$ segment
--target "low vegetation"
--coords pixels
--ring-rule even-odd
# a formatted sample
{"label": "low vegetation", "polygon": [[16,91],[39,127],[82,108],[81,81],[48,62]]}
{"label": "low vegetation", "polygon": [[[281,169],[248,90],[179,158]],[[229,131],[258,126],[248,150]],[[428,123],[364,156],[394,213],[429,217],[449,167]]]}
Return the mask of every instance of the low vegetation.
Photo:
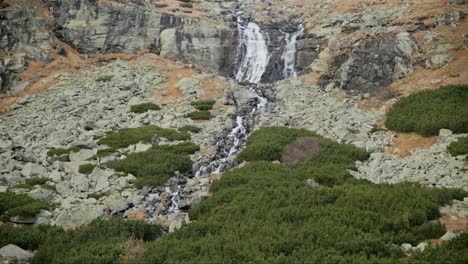
{"label": "low vegetation", "polygon": [[464,133],[468,132],[468,101],[468,85],[449,85],[436,90],[425,90],[411,95],[402,99],[396,103],[388,114],[385,123],[387,128],[400,132],[415,132],[425,136],[437,135],[440,129],[444,128],[452,130],[455,133]]}
{"label": "low vegetation", "polygon": [[74,152],[78,152],[81,150],[77,147],[71,147],[66,149],[60,148],[50,149],[47,153],[48,156],[50,157],[57,156],[68,155]]}
{"label": "low vegetation", "polygon": [[458,140],[458,141],[453,142],[448,146],[448,150],[449,152],[452,156],[467,155],[468,153],[468,137],[464,137],[459,139]]}
{"label": "low vegetation", "polygon": [[162,234],[160,226],[146,223],[142,221],[126,221],[119,219],[113,219],[111,220],[96,220],[87,226],[81,227],[71,231],[65,231],[59,227],[44,225],[29,227],[16,228],[8,226],[0,226],[0,247],[9,244],[14,244],[29,250],[38,250],[31,262],[35,264],[82,263],[91,263],[108,264],[119,263],[119,259],[122,254],[124,249],[123,244],[129,240],[148,241],[157,239]]}
{"label": "low vegetation", "polygon": [[187,113],[187,117],[191,118],[193,120],[207,120],[211,119],[211,115],[210,111],[204,110],[202,111],[195,111],[188,114]]}
{"label": "low vegetation", "polygon": [[201,132],[201,128],[200,128],[196,126],[191,125],[188,125],[178,128],[178,131],[183,132],[188,132],[197,133]]}
{"label": "low vegetation", "polygon": [[186,132],[179,132],[173,129],[167,129],[161,128],[157,126],[151,125],[147,125],[142,127],[134,128],[126,128],[115,131],[108,132],[107,135],[99,140],[98,143],[107,145],[114,149],[126,147],[130,145],[138,143],[138,142],[151,143],[151,142],[155,135],[172,141],[175,140],[190,140],[190,134]]}
{"label": "low vegetation", "polygon": [[106,164],[117,171],[131,174],[137,177],[135,184],[137,187],[141,187],[145,185],[163,185],[169,178],[173,176],[175,171],[183,173],[190,171],[192,167],[192,162],[189,156],[199,150],[200,147],[190,142],[185,142],[177,145],[166,145],[156,146],[144,152],[133,153],[128,155],[126,159],[113,161]]}
{"label": "low vegetation", "polygon": [[50,206],[46,203],[41,201],[36,200],[24,194],[4,193],[0,193],[0,218],[2,221],[6,221],[14,216],[31,217],[35,216],[43,209],[49,209]]}
{"label": "low vegetation", "polygon": [[130,107],[130,111],[136,113],[143,113],[152,110],[161,110],[160,106],[156,104],[152,103],[141,103],[143,104],[133,105]]}
{"label": "low vegetation", "polygon": [[79,173],[85,174],[86,175],[91,174],[94,169],[97,166],[93,164],[83,164],[79,166]]}
{"label": "low vegetation", "polygon": [[100,76],[96,78],[96,81],[99,82],[107,82],[112,80],[114,76],[115,75],[102,75],[104,76]]}
{"label": "low vegetation", "polygon": [[216,102],[215,100],[203,100],[201,101],[196,101],[191,103],[191,105],[195,107],[196,109],[201,111],[206,110],[211,110]]}
{"label": "low vegetation", "polygon": [[[346,170],[355,169],[353,161],[367,158],[368,154],[350,145],[343,145],[320,138],[323,146],[310,160],[291,166],[271,163],[282,155],[284,147],[300,136],[315,136],[304,130],[294,130],[279,128],[264,128],[253,134],[243,155],[257,161],[229,172],[211,186],[212,196],[206,198],[195,208],[190,211],[191,223],[157,241],[147,243],[144,257],[137,263],[249,263],[392,263],[402,261],[404,256],[398,245],[402,243],[411,243],[415,245],[422,240],[440,237],[445,231],[442,225],[430,222],[439,216],[438,208],[452,199],[460,199],[468,194],[460,190],[426,189],[414,184],[378,185],[366,181],[354,179]],[[268,140],[272,141],[275,151],[256,151],[252,150]],[[313,188],[307,184],[309,178],[321,185]],[[442,250],[453,251],[448,245],[444,245]],[[467,255],[456,253],[461,259]],[[429,258],[425,254],[421,259]],[[447,261],[451,258],[446,253]]]}
{"label": "low vegetation", "polygon": [[97,152],[96,156],[99,158],[103,158],[111,155],[116,152],[117,152],[117,150],[112,148],[108,148],[106,149],[99,149]]}
{"label": "low vegetation", "polygon": [[[28,189],[31,188],[36,185],[44,186],[47,186],[46,183],[49,179],[46,177],[33,177],[35,178],[26,179],[24,183],[14,185],[13,188],[24,188]],[[48,187],[44,187],[46,188]]]}

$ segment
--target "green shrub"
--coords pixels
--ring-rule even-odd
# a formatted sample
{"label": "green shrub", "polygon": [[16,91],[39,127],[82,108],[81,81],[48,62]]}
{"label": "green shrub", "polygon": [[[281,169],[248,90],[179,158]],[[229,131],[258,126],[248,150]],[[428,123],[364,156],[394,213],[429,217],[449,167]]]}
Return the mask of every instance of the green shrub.
{"label": "green shrub", "polygon": [[95,220],[90,225],[76,229],[72,231],[57,233],[48,237],[46,241],[40,244],[38,253],[34,257],[32,261],[33,264],[90,263],[108,264],[118,263],[119,258],[123,251],[122,244],[127,240],[132,238],[145,241],[157,239],[161,234],[161,229],[158,225],[153,225],[140,221],[124,221],[120,219],[115,219],[111,220]]}
{"label": "green shrub", "polygon": [[197,133],[201,132],[201,128],[191,125],[188,125],[178,128],[178,131],[183,132],[188,132]]}
{"label": "green shrub", "polygon": [[96,193],[94,193],[88,194],[88,198],[93,198],[97,200],[98,200],[103,197],[106,196],[106,195],[100,192]]}
{"label": "green shrub", "polygon": [[192,167],[192,162],[189,156],[199,150],[200,147],[190,142],[185,142],[177,145],[163,145],[153,147],[147,151],[143,152],[129,154],[126,159],[111,161],[107,163],[108,166],[120,172],[129,173],[137,177],[136,186],[141,187],[145,185],[163,185],[169,178],[173,176],[175,171],[183,173],[190,171]]}
{"label": "green shrub", "polygon": [[190,134],[186,132],[178,132],[173,129],[166,129],[162,128],[152,125],[147,125],[142,127],[134,128],[127,128],[121,129],[117,131],[112,131],[107,133],[106,137],[100,139],[97,143],[107,145],[114,149],[126,147],[133,144],[140,142],[150,143],[152,139],[155,135],[165,138],[169,140],[190,140]]}
{"label": "green shrub", "polygon": [[192,112],[188,114],[187,113],[187,117],[191,118],[193,120],[209,120],[211,118],[211,114],[210,111],[203,110],[205,111],[198,111]]}
{"label": "green shrub", "polygon": [[70,147],[72,148],[65,149],[61,148],[51,149],[48,151],[47,155],[51,157],[53,156],[57,156],[68,155],[73,152],[78,152],[81,150],[77,147]]}
{"label": "green shrub", "polygon": [[30,189],[32,186],[28,184],[22,183],[20,184],[16,184],[12,186],[12,188],[19,189]]}
{"label": "green shrub", "polygon": [[99,82],[107,82],[112,80],[114,76],[115,75],[102,75],[104,76],[100,76],[96,78],[96,81]]}
{"label": "green shrub", "polygon": [[461,235],[447,243],[427,249],[422,252],[418,251],[413,254],[411,259],[408,260],[408,263],[420,264],[423,263],[440,263],[461,264],[468,263],[468,233],[462,233]]}
{"label": "green shrub", "polygon": [[[221,179],[214,182],[210,189],[212,196],[204,198],[198,206],[189,211],[191,223],[157,241],[147,243],[144,258],[138,263],[399,263],[404,261],[403,254],[398,245],[401,241],[416,242],[431,238],[438,238],[445,231],[441,225],[430,224],[430,220],[439,217],[438,207],[454,199],[462,199],[467,193],[460,190],[436,189],[423,188],[415,184],[378,185],[366,181],[354,179],[346,170],[354,168],[354,161],[368,157],[367,153],[350,145],[343,145],[323,139],[324,149],[310,160],[296,166],[285,166],[270,162],[280,155],[283,146],[298,136],[311,136],[310,131],[276,128],[263,128],[251,138],[247,149],[255,147],[261,142],[270,140],[277,148],[277,152],[257,153],[253,157],[261,161],[251,163],[241,168],[226,172]],[[307,179],[313,179],[324,185],[318,188],[307,185]]]}
{"label": "green shrub", "polygon": [[141,103],[143,104],[133,105],[130,108],[131,112],[138,113],[143,113],[152,110],[161,110],[160,106],[156,104],[152,103]]}
{"label": "green shrub", "polygon": [[0,193],[0,218],[3,220],[7,220],[13,216],[17,216],[32,217],[36,215],[43,209],[48,209],[49,205],[44,202],[36,200],[24,194],[4,193]]}
{"label": "green shrub", "polygon": [[79,173],[85,174],[87,175],[91,173],[92,173],[92,172],[96,166],[97,165],[91,164],[83,164],[79,166]]}
{"label": "green shrub", "polygon": [[386,127],[393,130],[401,132],[415,132],[425,136],[437,135],[440,129],[444,128],[452,130],[455,133],[464,133],[468,132],[468,106],[468,85],[453,85],[443,87],[437,90],[427,90],[415,93],[398,101],[393,107],[391,111],[387,113],[387,117],[385,123]]}
{"label": "green shrub", "polygon": [[114,153],[118,151],[117,150],[112,148],[108,148],[106,149],[99,149],[97,152],[97,157],[99,158],[103,158],[109,156]]}
{"label": "green shrub", "polygon": [[191,103],[191,105],[195,107],[196,109],[201,111],[205,110],[211,110],[216,102],[215,100],[204,100],[202,101],[196,101]]}
{"label": "green shrub", "polygon": [[457,140],[459,141],[453,142],[448,146],[448,150],[451,155],[454,156],[463,155],[467,155],[468,153],[468,137],[464,137],[459,139]]}
{"label": "green shrub", "polygon": [[47,180],[48,181],[50,180],[46,177],[37,177],[33,178],[27,179],[25,181],[25,184],[32,186],[38,185],[42,185],[46,184]]}
{"label": "green shrub", "polygon": [[46,225],[42,225],[31,227],[32,226],[17,227],[13,227],[4,225],[0,225],[0,248],[4,246],[9,244],[13,244],[18,246],[24,249],[31,250],[37,249],[40,244],[44,243],[49,235],[53,232],[59,232],[64,230],[59,227],[52,226]]}

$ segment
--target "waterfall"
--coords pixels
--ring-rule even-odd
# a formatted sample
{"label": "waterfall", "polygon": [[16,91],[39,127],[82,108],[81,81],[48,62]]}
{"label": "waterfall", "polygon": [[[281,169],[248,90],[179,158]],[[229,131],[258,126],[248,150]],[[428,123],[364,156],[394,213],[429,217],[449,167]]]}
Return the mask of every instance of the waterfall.
{"label": "waterfall", "polygon": [[242,24],[242,19],[238,16],[238,26],[240,37],[239,43],[243,51],[244,51],[242,60],[235,76],[235,79],[239,82],[246,82],[256,84],[260,82],[261,78],[267,67],[269,61],[268,48],[264,37],[261,32],[260,28],[256,23],[249,22],[245,28]]}
{"label": "waterfall", "polygon": [[[247,104],[239,105],[236,102],[237,111],[233,128],[217,140],[215,147],[216,153],[211,160],[199,165],[195,172],[195,177],[200,178],[207,177],[208,174],[219,174],[231,168],[237,164],[234,159],[244,146],[248,136],[254,128],[256,116],[267,106],[268,101],[264,96],[264,89],[269,85],[260,83],[270,61],[270,56],[267,42],[258,25],[252,22],[245,24],[242,20],[239,13],[237,19],[237,25],[239,32],[239,43],[238,47],[240,62],[234,77],[239,84],[243,83],[242,88],[251,90],[254,95]],[[297,38],[303,34],[304,28],[300,25],[297,32],[290,34],[286,33],[286,41],[281,58],[284,62],[284,67],[282,77],[287,78],[292,76],[296,76],[295,65],[295,60]],[[170,206],[167,211],[169,213],[179,213],[179,204],[183,203],[187,196],[183,194],[183,186],[178,185],[174,190],[166,186],[165,191],[171,198]]]}
{"label": "waterfall", "polygon": [[286,44],[282,56],[283,62],[284,60],[283,78],[296,77],[297,75],[295,68],[296,56],[296,45],[298,37],[302,36],[304,31],[304,28],[302,24],[298,26],[298,30],[292,34],[288,33],[284,33],[286,34]]}

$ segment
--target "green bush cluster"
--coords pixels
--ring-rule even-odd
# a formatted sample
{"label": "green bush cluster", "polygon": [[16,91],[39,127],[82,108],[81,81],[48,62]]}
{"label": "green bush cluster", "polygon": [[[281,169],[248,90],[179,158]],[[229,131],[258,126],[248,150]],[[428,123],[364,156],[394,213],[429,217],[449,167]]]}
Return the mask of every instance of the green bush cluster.
{"label": "green bush cluster", "polygon": [[[251,134],[246,143],[246,148],[238,155],[237,160],[240,161],[271,161],[280,160],[281,156],[282,156],[284,147],[298,138],[314,136],[318,137],[315,133],[304,129],[291,129],[284,127],[266,127],[256,131]],[[320,156],[323,157],[334,158],[335,160],[340,159],[340,154],[338,150],[344,148],[352,152],[351,159],[363,160],[368,158],[368,153],[360,149],[355,148],[350,145],[341,145],[333,141],[322,138],[320,138],[323,150],[328,154]]]}
{"label": "green bush cluster", "polygon": [[[48,185],[46,183],[49,179],[46,177],[33,177],[35,178],[26,179],[24,183],[14,185],[13,188],[24,188],[29,189],[36,185],[39,185],[43,187]],[[47,188],[46,186],[45,188]]]}
{"label": "green bush cluster", "polygon": [[178,131],[183,132],[188,132],[197,133],[201,132],[201,128],[200,128],[196,126],[191,125],[188,125],[178,128]]}
{"label": "green bush cluster", "polygon": [[192,162],[190,159],[189,155],[199,151],[199,147],[191,142],[186,142],[176,145],[166,145],[156,146],[144,152],[133,153],[128,155],[126,159],[111,161],[107,163],[108,166],[120,172],[130,173],[138,178],[135,184],[137,187],[141,187],[145,185],[163,185],[169,178],[173,176],[175,171],[183,173],[190,171],[192,167]]}
{"label": "green bush cluster", "polygon": [[107,82],[112,80],[114,76],[115,75],[102,75],[104,76],[100,76],[96,78],[96,81],[99,82]]}
{"label": "green bush cluster", "polygon": [[462,233],[462,234],[448,243],[443,244],[429,249],[422,252],[416,252],[408,262],[410,263],[419,264],[442,263],[459,264],[468,263],[468,233]]}
{"label": "green bush cluster", "polygon": [[207,120],[211,119],[211,115],[210,111],[204,110],[202,111],[195,111],[188,114],[187,113],[187,117],[191,118],[193,120]]}
{"label": "green bush cluster", "polygon": [[448,146],[448,150],[451,155],[454,156],[463,155],[467,155],[468,153],[468,137],[465,137],[458,139],[458,141],[453,142]]}
{"label": "green bush cluster", "polygon": [[60,148],[50,149],[47,153],[48,156],[50,157],[57,156],[68,155],[73,152],[78,152],[81,150],[77,147],[71,147],[66,149]]}
{"label": "green bush cluster", "polygon": [[36,200],[24,194],[4,193],[0,193],[0,217],[3,221],[7,221],[11,217],[16,216],[33,217],[37,215],[42,209],[49,209],[49,205],[44,202]]}
{"label": "green bush cluster", "polygon": [[107,132],[107,135],[99,140],[98,143],[107,145],[114,149],[118,148],[122,148],[140,142],[150,143],[152,139],[155,135],[165,138],[169,140],[190,140],[190,134],[186,132],[178,132],[173,129],[167,129],[161,128],[157,126],[151,125],[147,125],[142,127],[134,128],[126,128],[115,131]]}
{"label": "green bush cluster", "polygon": [[85,174],[87,175],[91,173],[92,173],[92,172],[96,166],[95,164],[83,164],[79,166],[79,173]]}
{"label": "green bush cluster", "polygon": [[48,225],[30,226],[19,227],[15,227],[4,225],[0,225],[0,248],[4,246],[9,244],[13,244],[18,246],[24,249],[36,250],[40,244],[44,243],[51,232],[60,232],[63,228]]}
{"label": "green bush cluster", "polygon": [[117,263],[123,249],[122,243],[129,239],[144,240],[142,241],[154,240],[161,235],[161,230],[160,226],[148,224],[141,221],[125,221],[118,219],[112,220],[95,220],[90,225],[66,232],[59,227],[40,225],[42,226],[16,228],[8,226],[0,226],[0,247],[9,244],[14,244],[26,249],[32,250],[39,249],[33,258],[32,263],[45,263],[49,264],[60,263],[97,263],[101,264],[110,263]]}
{"label": "green bush cluster", "polygon": [[103,158],[108,156],[116,152],[117,152],[117,150],[112,148],[109,148],[105,149],[99,149],[96,154],[98,158]]}
{"label": "green bush cluster", "polygon": [[[262,128],[250,138],[245,153],[249,153],[249,160],[260,160],[226,173],[210,187],[213,196],[204,198],[200,204],[189,212],[192,222],[173,233],[166,235],[160,240],[146,244],[145,256],[137,263],[394,263],[404,261],[403,254],[398,245],[407,242],[415,244],[424,239],[440,237],[445,231],[443,226],[430,222],[439,216],[439,207],[453,199],[462,199],[467,193],[460,190],[436,189],[426,189],[414,184],[378,185],[366,181],[354,179],[346,170],[354,168],[354,161],[367,158],[368,154],[350,145],[343,145],[324,140],[325,148],[311,160],[295,166],[285,166],[270,162],[280,157],[283,146],[300,136],[312,136],[308,131],[277,128]],[[256,152],[252,150],[270,139],[276,151]],[[307,185],[307,179],[313,179],[322,186],[316,187]]]}
{"label": "green bush cluster", "polygon": [[130,108],[131,112],[138,113],[143,113],[152,110],[161,110],[160,106],[156,104],[152,103],[141,103],[143,104],[133,105]]}
{"label": "green bush cluster", "polygon": [[196,108],[196,109],[201,111],[206,110],[211,110],[216,102],[215,100],[204,100],[200,101],[195,101],[190,104]]}
{"label": "green bush cluster", "polygon": [[468,85],[449,85],[436,90],[426,90],[415,93],[399,100],[387,114],[385,125],[389,129],[401,132],[415,132],[425,136],[437,135],[441,128],[449,129],[456,133],[464,133],[468,132]]}
{"label": "green bush cluster", "polygon": [[140,221],[124,221],[120,219],[114,219],[112,220],[95,220],[90,225],[76,229],[72,231],[64,232],[51,236],[44,243],[40,244],[38,252],[33,259],[32,264],[77,263],[90,263],[109,264],[118,263],[119,258],[123,251],[122,243],[129,239],[143,240],[145,241],[157,239],[161,234],[161,229],[158,225],[153,225]]}

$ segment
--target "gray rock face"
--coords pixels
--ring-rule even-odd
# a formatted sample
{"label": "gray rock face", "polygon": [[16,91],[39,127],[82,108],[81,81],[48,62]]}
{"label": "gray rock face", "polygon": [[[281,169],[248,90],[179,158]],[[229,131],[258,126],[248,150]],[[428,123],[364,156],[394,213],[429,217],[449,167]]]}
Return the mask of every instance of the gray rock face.
{"label": "gray rock face", "polygon": [[174,60],[179,60],[187,63],[191,63],[216,68],[214,69],[224,71],[230,67],[229,63],[234,52],[236,37],[236,33],[227,27],[211,25],[203,23],[185,26],[175,29],[168,29],[162,32],[161,37],[161,56]]}
{"label": "gray rock face", "polygon": [[397,35],[388,34],[360,44],[350,52],[344,53],[339,56],[332,62],[329,75],[322,76],[322,85],[325,86],[330,83],[334,83],[336,87],[347,90],[355,90],[363,93],[374,92],[389,85],[395,81],[406,76],[413,71],[413,69],[411,57],[418,52],[418,46],[410,37],[408,33],[401,33]]}
{"label": "gray rock face", "polygon": [[111,6],[91,0],[76,0],[74,1],[54,1],[51,5],[55,19],[55,31],[60,38],[71,44],[81,52],[104,53],[112,52],[129,53],[133,53],[141,50],[148,49],[157,52],[159,48],[160,34],[164,29],[192,23],[196,21],[195,19],[182,17],[147,11],[132,7],[127,7]]}
{"label": "gray rock face", "polygon": [[27,53],[30,58],[43,61],[49,61],[50,59],[49,52],[52,47],[53,41],[53,35],[48,29],[47,22],[40,17],[35,11],[31,1],[23,1],[18,9],[8,12],[2,12],[0,15],[0,49],[5,50],[19,50]]}
{"label": "gray rock face", "polygon": [[295,67],[299,70],[303,70],[310,66],[313,61],[318,58],[323,46],[324,42],[313,34],[306,34],[299,39],[297,43],[297,47],[296,60]]}

